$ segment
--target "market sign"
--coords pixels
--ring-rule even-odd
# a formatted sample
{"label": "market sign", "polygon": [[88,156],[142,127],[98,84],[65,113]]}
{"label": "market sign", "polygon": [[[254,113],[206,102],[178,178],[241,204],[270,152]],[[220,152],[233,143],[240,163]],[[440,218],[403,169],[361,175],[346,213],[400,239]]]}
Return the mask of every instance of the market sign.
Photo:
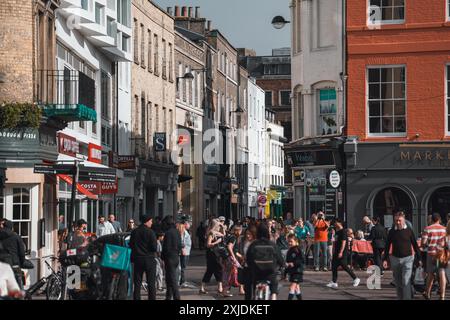
{"label": "market sign", "polygon": [[72,157],[76,157],[77,154],[80,153],[80,145],[76,138],[66,135],[62,133],[58,133],[58,143],[59,147],[58,149],[59,153],[67,155]]}

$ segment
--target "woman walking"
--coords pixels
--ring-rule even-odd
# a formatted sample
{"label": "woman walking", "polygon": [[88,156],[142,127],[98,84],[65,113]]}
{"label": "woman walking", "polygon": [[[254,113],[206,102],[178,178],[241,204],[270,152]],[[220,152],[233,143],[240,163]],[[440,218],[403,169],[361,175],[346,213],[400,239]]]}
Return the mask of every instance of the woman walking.
{"label": "woman walking", "polygon": [[255,225],[251,225],[246,229],[243,240],[236,255],[240,264],[243,268],[239,270],[238,279],[241,284],[240,294],[245,294],[245,300],[252,300],[252,294],[253,290],[252,285],[252,279],[250,270],[246,262],[246,257],[248,249],[252,243],[256,240],[256,232],[257,230]]}
{"label": "woman walking", "polygon": [[221,223],[217,220],[213,220],[209,229],[207,232],[206,257],[206,261],[207,267],[206,271],[202,280],[201,287],[199,291],[200,294],[208,294],[205,288],[206,284],[210,282],[212,276],[213,274],[217,282],[218,288],[218,293],[223,295],[223,285],[222,281],[223,277],[223,267],[221,261],[221,252],[222,250],[219,244],[223,244],[224,239],[225,235],[221,232],[222,228]]}
{"label": "woman walking", "polygon": [[230,298],[232,295],[230,292],[232,287],[239,287],[238,276],[238,270],[241,266],[237,259],[236,254],[238,253],[238,249],[242,240],[241,233],[242,235],[242,227],[239,225],[234,225],[232,229],[232,233],[228,238],[227,245],[228,253],[228,257],[225,262],[224,282],[225,284],[226,293]]}
{"label": "woman walking", "polygon": [[447,283],[448,278],[450,281],[450,268],[448,264],[449,263],[450,243],[450,221],[448,221],[446,229],[446,237],[442,238],[440,243],[438,243],[437,248],[437,253],[436,257],[437,261],[438,271],[440,290],[440,300],[445,300],[445,295]]}

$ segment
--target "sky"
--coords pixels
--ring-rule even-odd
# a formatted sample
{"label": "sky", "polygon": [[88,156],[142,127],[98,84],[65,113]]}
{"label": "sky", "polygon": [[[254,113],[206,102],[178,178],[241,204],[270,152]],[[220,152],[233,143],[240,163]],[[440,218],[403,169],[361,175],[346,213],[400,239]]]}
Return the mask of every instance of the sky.
{"label": "sky", "polygon": [[288,25],[280,30],[275,29],[271,24],[272,18],[278,15],[282,15],[286,20],[290,21],[290,11],[289,6],[290,0],[155,0],[154,2],[164,9],[170,6],[185,6],[190,7],[200,6],[200,16],[212,21],[212,28],[220,30],[235,48],[239,48],[243,47],[247,48],[254,49],[258,55],[271,55],[272,48],[290,47],[290,26]]}

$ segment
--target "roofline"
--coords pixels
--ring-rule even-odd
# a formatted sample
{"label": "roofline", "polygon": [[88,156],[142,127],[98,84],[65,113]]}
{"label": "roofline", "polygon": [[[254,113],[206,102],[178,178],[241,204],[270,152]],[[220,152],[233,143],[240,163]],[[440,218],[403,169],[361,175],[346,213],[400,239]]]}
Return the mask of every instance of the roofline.
{"label": "roofline", "polygon": [[213,32],[217,32],[221,37],[222,38],[223,38],[230,47],[237,52],[238,51],[230,42],[220,31],[219,29],[214,29],[209,31],[208,35]]}

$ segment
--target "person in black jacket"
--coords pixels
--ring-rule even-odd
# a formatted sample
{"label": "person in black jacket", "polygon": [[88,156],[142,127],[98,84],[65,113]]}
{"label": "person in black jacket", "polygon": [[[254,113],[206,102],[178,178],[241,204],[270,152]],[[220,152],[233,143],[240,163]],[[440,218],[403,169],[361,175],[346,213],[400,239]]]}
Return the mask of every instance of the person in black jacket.
{"label": "person in black jacket", "polygon": [[384,272],[382,260],[382,254],[386,246],[387,234],[385,227],[381,225],[379,217],[373,217],[371,222],[375,225],[371,230],[368,238],[371,242],[373,250],[374,261],[375,265],[379,267],[382,275]]}
{"label": "person in black jacket", "polygon": [[137,228],[132,231],[129,245],[132,251],[131,254],[131,260],[134,265],[134,300],[141,300],[141,289],[143,275],[145,271],[148,287],[148,300],[156,300],[156,262],[157,240],[154,231],[151,229],[153,221],[150,215],[142,216],[142,224]]}
{"label": "person in black jacket", "polygon": [[[247,252],[246,260],[251,272],[252,280],[252,287],[254,288],[259,281],[268,281],[270,284],[270,290],[272,294],[272,300],[276,300],[278,292],[278,288],[277,269],[285,264],[284,263],[283,258],[279,249],[270,239],[270,232],[266,223],[262,223],[258,226],[257,233],[257,239],[250,246]],[[260,264],[261,258],[265,259],[270,257],[272,263],[269,268],[265,267],[263,272]],[[269,264],[264,263],[265,265]]]}
{"label": "person in black jacket", "polygon": [[171,300],[172,298],[175,300],[180,300],[180,296],[179,289],[177,281],[177,270],[180,259],[180,256],[182,248],[182,242],[180,234],[176,228],[174,220],[172,216],[166,216],[163,220],[162,224],[164,232],[165,233],[164,238],[162,252],[162,258],[164,262],[166,275],[166,300]]}
{"label": "person in black jacket", "polygon": [[22,272],[20,268],[24,265],[25,259],[25,246],[23,241],[21,237],[17,233],[13,231],[13,223],[10,221],[5,219],[3,222],[3,226],[0,230],[0,240],[2,243],[3,249],[8,252],[11,258],[12,266],[11,266],[14,272],[15,277],[18,283],[21,290],[23,290]]}
{"label": "person in black jacket", "polygon": [[289,248],[286,255],[286,271],[289,275],[290,289],[289,293],[288,300],[293,300],[294,296],[296,296],[298,300],[302,300],[302,297],[300,285],[303,281],[303,274],[305,261],[305,257],[303,251],[299,245],[299,241],[294,234],[290,234],[288,237]]}

